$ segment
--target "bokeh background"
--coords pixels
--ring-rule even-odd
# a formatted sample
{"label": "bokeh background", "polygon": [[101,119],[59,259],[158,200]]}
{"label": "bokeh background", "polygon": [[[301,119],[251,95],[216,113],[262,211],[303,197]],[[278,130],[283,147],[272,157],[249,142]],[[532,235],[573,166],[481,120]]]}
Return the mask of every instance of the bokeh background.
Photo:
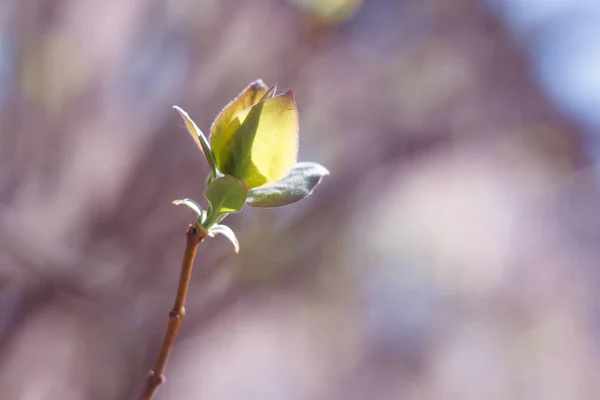
{"label": "bokeh background", "polygon": [[0,396],[2,400],[135,399],[157,354],[175,293],[186,228],[193,214],[170,203],[185,196],[202,200],[207,167],[171,105],[182,105],[205,132],[221,108],[254,78],[294,91],[300,114],[300,160],[324,163],[332,172],[308,200],[272,211],[248,208],[228,220],[240,237],[241,253],[235,256],[225,238],[209,239],[199,249],[184,324],[156,399],[292,400],[365,399],[512,399],[575,400],[600,398],[600,196],[596,164],[600,151],[600,0],[202,0],[4,0],[0,1]]}

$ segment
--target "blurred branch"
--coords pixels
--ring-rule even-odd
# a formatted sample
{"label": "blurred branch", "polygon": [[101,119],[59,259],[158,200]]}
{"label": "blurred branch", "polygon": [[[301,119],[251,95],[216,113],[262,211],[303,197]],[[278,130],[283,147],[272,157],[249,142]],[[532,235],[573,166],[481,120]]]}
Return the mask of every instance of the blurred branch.
{"label": "blurred branch", "polygon": [[203,236],[198,236],[194,227],[190,225],[186,233],[186,244],[178,288],[173,308],[169,313],[169,323],[163,341],[155,367],[149,372],[145,387],[138,400],[149,400],[152,396],[160,384],[165,381],[164,371],[180,327],[182,319],[185,315],[185,302],[189,286],[193,264],[197,248],[204,238]]}

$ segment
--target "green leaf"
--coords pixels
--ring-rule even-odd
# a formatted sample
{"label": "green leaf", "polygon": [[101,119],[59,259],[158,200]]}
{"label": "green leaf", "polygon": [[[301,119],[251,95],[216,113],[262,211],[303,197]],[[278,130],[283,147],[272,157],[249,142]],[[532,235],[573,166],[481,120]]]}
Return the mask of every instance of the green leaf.
{"label": "green leaf", "polygon": [[216,224],[211,227],[209,234],[211,236],[215,236],[216,234],[220,234],[224,236],[233,244],[236,255],[239,251],[239,242],[235,234],[231,228],[225,225],[220,224]]}
{"label": "green leaf", "polygon": [[296,162],[298,150],[298,115],[292,92],[289,91],[281,95],[268,99],[253,106],[246,115],[237,116],[230,124],[227,129],[235,132],[232,137],[224,153],[216,152],[217,163],[222,172],[244,181],[249,188],[259,187],[273,183],[285,177]]}
{"label": "green leaf", "polygon": [[175,205],[181,205],[186,207],[194,211],[198,218],[201,224],[202,223],[203,223],[206,218],[206,212],[195,200],[187,198],[184,199],[176,200],[172,202]]}
{"label": "green leaf", "polygon": [[236,213],[242,210],[247,196],[247,188],[244,182],[236,179],[230,176],[225,176],[215,180],[209,184],[204,194],[209,203],[209,208],[208,215],[204,223],[205,228],[210,229],[212,225],[226,215],[232,213]]}
{"label": "green leaf", "polygon": [[203,153],[213,173],[216,173],[216,165],[213,152],[210,146],[208,141],[202,132],[197,126],[194,122],[184,110],[177,106],[173,106],[174,109],[177,110],[183,119],[186,125],[187,130]]}
{"label": "green leaf", "polygon": [[309,162],[297,162],[288,175],[283,179],[271,185],[259,188],[251,189],[248,193],[247,204],[253,207],[280,207],[294,203],[310,195],[315,188],[325,176],[329,175],[329,171],[323,166],[317,163]]}
{"label": "green leaf", "polygon": [[[268,91],[266,86],[263,81],[259,79],[250,83],[243,91],[222,110],[213,123],[211,127],[210,143],[214,153],[223,153],[224,149],[228,146],[231,136],[236,132],[226,129],[231,122],[242,110],[247,109],[259,102]],[[222,172],[223,163],[217,160],[217,166]]]}

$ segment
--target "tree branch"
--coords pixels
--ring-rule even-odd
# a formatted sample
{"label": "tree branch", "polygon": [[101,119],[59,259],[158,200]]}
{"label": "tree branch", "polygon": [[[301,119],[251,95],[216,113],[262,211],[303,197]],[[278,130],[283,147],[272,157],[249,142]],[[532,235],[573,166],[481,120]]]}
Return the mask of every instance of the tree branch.
{"label": "tree branch", "polygon": [[185,302],[188,290],[195,256],[198,246],[204,238],[204,236],[199,236],[196,230],[191,224],[186,233],[186,246],[183,259],[178,288],[173,308],[169,313],[169,322],[155,366],[149,373],[144,390],[137,400],[150,400],[159,385],[165,381],[164,371],[179,330],[182,320],[185,315]]}

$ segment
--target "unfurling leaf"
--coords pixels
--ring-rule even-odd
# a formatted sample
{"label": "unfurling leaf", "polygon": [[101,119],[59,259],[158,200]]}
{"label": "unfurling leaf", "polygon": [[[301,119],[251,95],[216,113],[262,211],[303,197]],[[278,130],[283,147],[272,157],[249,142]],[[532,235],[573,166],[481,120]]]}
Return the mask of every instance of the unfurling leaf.
{"label": "unfurling leaf", "polygon": [[211,227],[209,234],[210,236],[214,236],[216,234],[221,234],[224,236],[233,244],[235,253],[239,253],[239,242],[235,234],[231,228],[225,225],[220,224],[216,224]]}
{"label": "unfurling leaf", "polygon": [[202,208],[195,200],[187,198],[179,200],[176,200],[172,202],[175,205],[181,205],[186,207],[189,208],[195,212],[201,224],[205,221],[206,217],[206,211],[202,209]]}
{"label": "unfurling leaf", "polygon": [[[230,138],[236,131],[226,130],[227,127],[242,110],[247,109],[261,101],[263,97],[269,90],[262,80],[259,79],[250,83],[243,91],[222,110],[213,123],[211,127],[210,139],[210,143],[214,153],[222,153],[229,145]],[[217,166],[222,172],[223,163],[217,160]]]}
{"label": "unfurling leaf", "polygon": [[247,204],[253,207],[280,207],[294,203],[310,195],[314,189],[320,182],[323,177],[329,175],[329,171],[323,166],[317,163],[309,162],[297,162],[288,175],[280,181],[268,186],[252,189],[248,193]]}
{"label": "unfurling leaf", "polygon": [[232,213],[237,213],[243,208],[247,195],[247,188],[244,182],[236,179],[230,176],[226,176],[215,180],[209,184],[204,194],[209,203],[209,211],[204,226],[209,230],[212,225],[220,220],[222,216]]}
{"label": "unfurling leaf", "polygon": [[203,153],[213,173],[216,173],[216,165],[213,152],[212,151],[208,141],[202,132],[197,126],[194,122],[184,110],[177,106],[173,106],[174,109],[177,110],[183,119],[186,125],[187,130]]}
{"label": "unfurling leaf", "polygon": [[227,147],[215,153],[217,164],[222,172],[244,181],[249,188],[259,187],[273,183],[285,177],[296,162],[298,150],[298,115],[292,92],[289,91],[283,94],[258,103],[250,109],[239,114],[227,127],[227,131],[234,131]]}

